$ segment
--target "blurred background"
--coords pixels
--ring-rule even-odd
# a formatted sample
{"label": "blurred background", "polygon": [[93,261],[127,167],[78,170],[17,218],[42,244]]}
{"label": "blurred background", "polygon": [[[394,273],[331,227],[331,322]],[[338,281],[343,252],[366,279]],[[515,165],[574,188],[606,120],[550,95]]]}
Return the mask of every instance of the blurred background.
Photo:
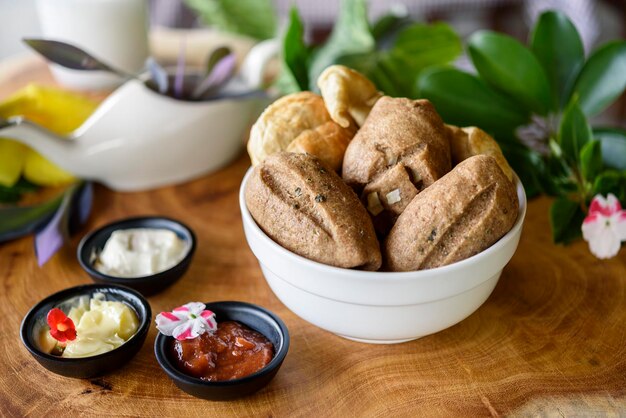
{"label": "blurred background", "polygon": [[[372,21],[392,11],[398,15],[405,15],[416,21],[430,22],[447,21],[463,39],[477,30],[489,28],[509,34],[523,41],[527,39],[529,29],[539,14],[546,9],[559,9],[569,16],[580,33],[587,53],[597,45],[611,39],[626,38],[626,0],[401,0],[397,1],[381,0],[369,0],[368,10]],[[187,6],[194,3],[197,8],[204,8],[205,16],[213,13],[210,4],[218,0],[147,0],[149,9],[150,33],[150,49],[153,55],[163,61],[175,62],[180,46],[181,35],[187,40],[187,58],[192,65],[194,57],[204,58],[209,49],[224,43],[229,44],[234,35],[223,36],[207,26],[204,21]],[[36,10],[37,0],[0,0],[0,61],[6,61],[10,57],[29,53],[20,40],[25,36],[40,36],[42,32]],[[339,5],[338,0],[271,0],[277,16],[279,32],[286,24],[290,6],[296,5],[304,22],[307,43],[318,43],[324,41],[330,32],[337,16]],[[617,103],[595,120],[626,126],[626,100],[623,96]],[[240,41],[231,46],[240,57],[256,40],[236,35]],[[471,64],[465,55],[457,60],[456,65],[471,72]],[[233,8],[245,9],[247,0],[230,2]],[[245,27],[251,21],[250,16],[243,16],[240,26]],[[261,21],[268,16],[259,16],[254,22]],[[79,4],[88,0],[74,0]]]}
{"label": "blurred background", "polygon": [[[626,0],[405,0],[399,1],[369,0],[369,11],[372,19],[387,13],[391,7],[406,11],[412,18],[429,22],[440,20],[449,21],[461,35],[467,35],[479,28],[492,28],[524,39],[536,16],[543,10],[552,8],[564,11],[575,23],[582,36],[587,50],[597,43],[620,37],[626,37]],[[0,59],[25,51],[19,40],[25,35],[34,36],[41,33],[35,9],[35,0],[0,0]],[[305,22],[309,39],[313,41],[322,40],[329,32],[337,13],[338,0],[273,0],[280,20],[284,22],[291,4],[296,4]],[[198,17],[180,0],[149,0],[152,27],[188,28],[203,26]]]}

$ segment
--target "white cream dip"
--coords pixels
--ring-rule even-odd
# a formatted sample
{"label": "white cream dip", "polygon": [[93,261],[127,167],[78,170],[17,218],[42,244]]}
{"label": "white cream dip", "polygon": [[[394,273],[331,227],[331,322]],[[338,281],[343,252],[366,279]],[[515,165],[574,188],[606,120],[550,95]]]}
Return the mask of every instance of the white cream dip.
{"label": "white cream dip", "polygon": [[140,277],[155,274],[166,270],[178,264],[185,256],[189,250],[189,245],[172,231],[167,229],[143,228],[117,230],[113,232],[102,250],[93,266],[97,271],[111,276],[129,278]]}

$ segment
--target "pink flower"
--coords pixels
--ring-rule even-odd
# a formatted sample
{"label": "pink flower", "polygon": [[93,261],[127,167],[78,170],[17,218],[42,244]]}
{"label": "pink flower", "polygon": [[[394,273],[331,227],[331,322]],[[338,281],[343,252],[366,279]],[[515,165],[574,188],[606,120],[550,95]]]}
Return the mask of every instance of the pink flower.
{"label": "pink flower", "polygon": [[165,335],[172,336],[178,340],[193,339],[203,334],[208,331],[214,331],[218,328],[215,318],[215,314],[211,311],[205,309],[205,304],[198,302],[192,302],[176,308],[171,312],[162,312],[156,316],[157,329]]}
{"label": "pink flower", "polygon": [[613,257],[619,252],[621,241],[626,241],[626,210],[623,210],[619,201],[613,194],[609,194],[606,199],[600,195],[596,195],[592,200],[587,217],[583,220],[582,229],[583,237],[589,244],[590,250],[597,258],[604,259]]}

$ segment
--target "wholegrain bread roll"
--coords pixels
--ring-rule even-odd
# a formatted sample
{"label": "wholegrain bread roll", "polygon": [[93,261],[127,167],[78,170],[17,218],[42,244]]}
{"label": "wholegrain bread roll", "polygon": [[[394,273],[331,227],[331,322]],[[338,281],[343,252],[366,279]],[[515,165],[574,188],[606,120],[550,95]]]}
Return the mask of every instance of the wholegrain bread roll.
{"label": "wholegrain bread roll", "polygon": [[369,213],[372,218],[375,229],[379,237],[385,237],[395,222],[397,218],[419,192],[415,185],[413,184],[405,167],[401,164],[396,164],[376,177],[369,183],[366,186],[361,194],[361,200],[368,210]]}
{"label": "wholegrain bread roll", "polygon": [[452,125],[446,125],[450,141],[452,162],[455,165],[472,156],[481,154],[493,156],[504,173],[512,183],[514,180],[513,171],[508,163],[496,141],[488,134],[479,128],[475,127],[466,127],[462,128]]}
{"label": "wholegrain bread roll", "polygon": [[489,247],[510,230],[517,219],[518,211],[518,200],[515,186],[505,175],[495,159],[488,155],[478,155],[470,157],[459,164],[449,173],[424,190],[415,197],[399,217],[390,232],[384,244],[384,253],[388,269],[392,271],[409,271],[439,267],[467,258]]}
{"label": "wholegrain bread roll", "polygon": [[349,145],[344,156],[342,176],[348,184],[358,189],[362,188],[384,172],[398,164],[403,165],[411,177],[411,181],[420,189],[427,187],[449,171],[451,166],[449,140],[443,122],[430,102],[426,100],[412,100],[404,98],[393,98],[384,96],[377,101],[366,120]]}
{"label": "wholegrain bread roll", "polygon": [[255,168],[247,183],[244,193],[247,206],[252,216],[263,231],[278,244],[291,251],[309,259],[333,266],[369,270],[377,270],[381,264],[381,253],[371,220],[352,189],[344,183],[336,173],[312,155],[282,152],[270,156]]}
{"label": "wholegrain bread roll", "polygon": [[334,170],[340,170],[344,153],[348,143],[354,135],[354,128],[343,128],[334,122],[327,110],[321,96],[307,91],[285,96],[277,100],[265,109],[251,129],[247,149],[253,165],[257,165],[270,155],[287,150],[298,152],[309,152],[315,154]]}

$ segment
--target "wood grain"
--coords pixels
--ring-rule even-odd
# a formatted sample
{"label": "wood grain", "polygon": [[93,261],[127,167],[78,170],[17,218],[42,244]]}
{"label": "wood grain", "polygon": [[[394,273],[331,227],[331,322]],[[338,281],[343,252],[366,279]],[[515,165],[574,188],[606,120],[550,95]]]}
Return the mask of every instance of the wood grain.
{"label": "wood grain", "polygon": [[[238,186],[250,162],[245,155],[220,172],[186,184],[145,193],[122,194],[96,187],[94,213],[82,233],[42,268],[37,267],[31,237],[0,245],[0,359],[0,415],[5,416],[225,416],[498,416],[502,415],[583,416],[626,416],[626,248],[610,261],[597,261],[581,241],[565,248],[551,244],[547,215],[550,200],[543,198],[531,201],[519,249],[507,267],[492,296],[474,315],[448,330],[405,344],[386,346],[366,345],[345,340],[318,329],[295,316],[278,301],[265,282],[255,259],[245,243],[238,206]],[[153,327],[142,350],[127,366],[109,375],[93,380],[73,380],[49,373],[33,360],[19,340],[19,323],[29,308],[43,297],[67,287],[91,282],[76,262],[75,251],[82,234],[116,219],[149,213],[175,217],[191,225],[198,237],[198,249],[190,269],[183,279],[165,292],[149,298],[154,313],[191,300],[241,300],[259,304],[277,313],[286,322],[292,337],[291,350],[273,383],[252,397],[230,402],[212,402],[195,399],[178,390],[159,367],[152,352],[156,331]],[[10,90],[4,84],[0,93]]]}

